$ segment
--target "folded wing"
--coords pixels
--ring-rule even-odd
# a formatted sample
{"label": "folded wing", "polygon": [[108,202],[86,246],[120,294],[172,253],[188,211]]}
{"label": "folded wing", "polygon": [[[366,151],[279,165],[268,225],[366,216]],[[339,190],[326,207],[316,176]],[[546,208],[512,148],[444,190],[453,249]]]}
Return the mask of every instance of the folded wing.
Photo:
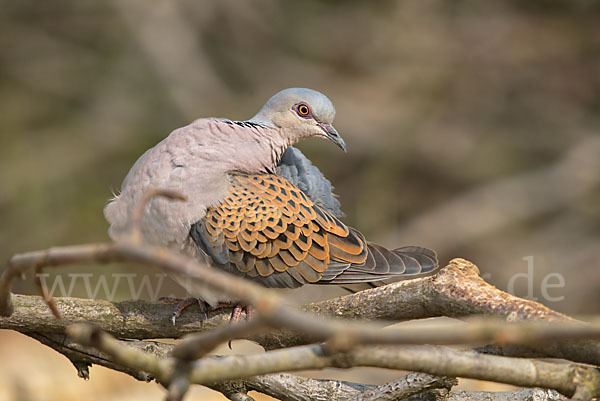
{"label": "folded wing", "polygon": [[250,175],[244,174],[232,174],[230,178],[231,183],[228,195],[219,206],[209,208],[204,218],[192,226],[190,234],[199,247],[212,258],[216,266],[231,272],[257,281],[268,287],[296,287],[306,284],[348,284],[375,281],[404,275],[412,276],[431,272],[438,267],[435,253],[429,249],[417,247],[407,247],[390,250],[376,244],[368,242],[360,232],[343,224],[339,219],[326,210],[312,202],[305,193],[281,176],[269,174]]}

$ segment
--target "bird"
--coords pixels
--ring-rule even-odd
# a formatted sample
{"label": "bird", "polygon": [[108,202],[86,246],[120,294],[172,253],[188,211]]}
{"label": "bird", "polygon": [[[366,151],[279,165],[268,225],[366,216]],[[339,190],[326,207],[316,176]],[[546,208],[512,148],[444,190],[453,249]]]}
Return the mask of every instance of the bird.
{"label": "bird", "polygon": [[[432,274],[439,268],[436,252],[424,247],[410,245],[391,250],[367,240],[361,232],[343,223],[339,199],[334,195],[332,184],[294,144],[311,137],[325,139],[346,151],[346,144],[334,126],[335,108],[328,97],[315,90],[303,88],[287,88],[273,95],[251,119],[242,121],[214,118],[202,118],[172,132],[138,159],[124,179],[119,194],[114,196],[105,207],[104,214],[110,225],[108,234],[114,241],[123,238],[131,231],[133,209],[147,189],[154,187],[175,190],[183,194],[188,201],[180,202],[162,198],[151,199],[137,225],[144,241],[182,252],[208,265],[272,288],[295,288],[308,284],[349,285],[359,283],[377,283],[387,279],[406,279]],[[194,297],[211,307],[238,302],[229,295],[180,277],[174,277]]]}

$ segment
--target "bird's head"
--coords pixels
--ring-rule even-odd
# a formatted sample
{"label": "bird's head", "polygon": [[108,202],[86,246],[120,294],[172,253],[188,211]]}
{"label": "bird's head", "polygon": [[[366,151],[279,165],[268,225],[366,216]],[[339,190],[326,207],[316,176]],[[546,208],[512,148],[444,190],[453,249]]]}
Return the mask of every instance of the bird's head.
{"label": "bird's head", "polygon": [[305,138],[314,137],[326,138],[330,140],[346,152],[346,144],[332,124],[335,116],[335,109],[331,101],[323,94],[314,90],[303,88],[289,88],[279,92],[269,99],[261,109],[250,121],[280,128],[290,139],[293,144]]}

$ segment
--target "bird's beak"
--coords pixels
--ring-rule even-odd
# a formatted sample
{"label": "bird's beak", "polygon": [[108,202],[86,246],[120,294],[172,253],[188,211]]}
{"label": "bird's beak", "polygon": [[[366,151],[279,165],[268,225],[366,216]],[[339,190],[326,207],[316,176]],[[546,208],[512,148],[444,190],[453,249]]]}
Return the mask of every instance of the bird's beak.
{"label": "bird's beak", "polygon": [[332,125],[323,123],[316,124],[325,132],[325,136],[339,147],[345,152],[347,152],[347,148],[345,142],[334,127]]}

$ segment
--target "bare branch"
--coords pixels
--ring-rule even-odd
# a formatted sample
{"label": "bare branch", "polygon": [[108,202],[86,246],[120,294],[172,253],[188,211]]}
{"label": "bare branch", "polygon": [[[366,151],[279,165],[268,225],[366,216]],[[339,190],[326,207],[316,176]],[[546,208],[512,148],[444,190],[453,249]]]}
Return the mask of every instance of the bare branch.
{"label": "bare branch", "polygon": [[251,320],[234,324],[225,324],[213,330],[207,331],[189,336],[173,350],[172,356],[178,359],[189,361],[201,358],[221,344],[236,339],[244,339],[257,332],[268,329],[264,321],[258,317]]}
{"label": "bare branch", "polygon": [[266,394],[283,401],[337,401],[348,400],[364,391],[375,386],[341,381],[308,378],[287,373],[277,373],[251,377],[241,380],[235,383],[243,382],[247,391],[254,390]]}
{"label": "bare branch", "polygon": [[432,389],[443,388],[448,390],[457,383],[455,379],[440,377],[419,373],[411,373],[389,383],[379,386],[361,384],[348,382],[308,378],[285,373],[283,374],[270,374],[248,378],[236,383],[244,382],[247,390],[253,390],[267,394],[283,401],[336,401],[359,400],[363,401],[374,400],[399,400]]}
{"label": "bare branch", "polygon": [[[24,333],[28,336],[55,350],[69,359],[76,368],[80,377],[85,378],[89,378],[88,366],[93,364],[103,366],[113,370],[125,373],[141,381],[151,381],[153,378],[146,372],[129,368],[128,367],[114,362],[109,356],[89,347],[85,347],[73,341],[64,334],[32,332],[34,333]],[[144,352],[155,356],[158,358],[165,359],[174,346],[153,341],[126,341],[120,340],[123,344],[130,347],[134,347]]]}
{"label": "bare branch", "polygon": [[450,401],[564,401],[569,400],[554,390],[532,389],[524,389],[510,392],[475,392],[456,390],[450,392],[443,400]]}
{"label": "bare branch", "polygon": [[427,390],[444,388],[449,390],[459,382],[454,378],[435,376],[419,373],[411,373],[397,380],[367,390],[357,395],[353,400],[360,401],[391,401],[404,399]]}
{"label": "bare branch", "polygon": [[172,374],[174,369],[172,359],[171,361],[160,359],[153,355],[142,351],[133,347],[129,347],[97,328],[88,324],[76,324],[68,327],[66,331],[67,335],[81,345],[94,348],[109,356],[114,362],[120,365],[125,366],[137,371],[148,372],[154,378],[161,383],[170,383]]}
{"label": "bare branch", "polygon": [[[358,396],[363,392],[368,391],[372,393],[376,386],[333,380],[307,378],[286,373],[273,374],[258,376],[232,381],[227,381],[207,384],[207,386],[226,395],[231,399],[244,399],[245,392],[254,390],[285,401],[344,401]],[[94,349],[81,346],[63,334],[28,333],[28,335],[64,355],[77,367],[83,364],[94,364],[125,373],[139,380],[150,381],[153,377],[146,372],[129,368],[114,362],[108,355]],[[426,374],[412,373],[395,381],[382,386],[382,390],[387,386],[393,390],[393,394],[398,394],[406,396],[408,387],[416,391],[416,383],[424,384],[423,390],[448,386],[452,382],[444,378],[438,378]],[[128,341],[118,340],[123,346],[132,347],[161,359],[166,359],[176,345],[152,341]],[[406,386],[395,384],[405,382]],[[81,377],[86,377],[87,370]]]}
{"label": "bare branch", "polygon": [[0,316],[9,316],[15,311],[11,302],[10,293],[14,279],[22,277],[27,270],[49,266],[65,265],[77,263],[94,263],[103,261],[107,264],[109,260],[118,261],[123,260],[113,253],[114,244],[104,243],[55,248],[51,248],[47,250],[31,252],[13,256],[9,261],[7,267],[0,276]]}
{"label": "bare branch", "polygon": [[[281,332],[267,333],[259,318],[236,325],[222,324],[227,322],[228,311],[212,312],[207,321],[201,321],[198,315],[186,315],[179,326],[173,326],[169,320],[171,309],[168,305],[134,301],[115,303],[82,299],[56,298],[58,307],[68,311],[68,320],[57,320],[52,318],[43,301],[38,297],[12,295],[18,312],[7,319],[0,320],[0,328],[29,332],[62,333],[70,322],[87,322],[96,324],[110,333],[121,338],[177,338],[191,331],[199,331],[182,344],[180,358],[193,352],[201,355],[220,343],[243,337],[262,328],[261,334],[249,338],[257,340],[262,345],[282,342]],[[377,330],[378,326],[366,323],[354,324],[347,322],[328,322],[329,330],[323,334],[342,335],[341,342],[390,343],[468,344],[494,341],[503,344],[526,344],[541,350],[554,345],[540,345],[541,340],[566,338],[597,337],[600,333],[599,323],[585,325],[569,321],[546,324],[542,321],[522,321],[507,325],[504,321],[488,318],[468,319],[467,324],[456,322],[447,322],[431,325],[426,328],[402,327],[384,331]],[[568,347],[593,352],[586,358],[592,360],[598,344],[590,341],[568,342]],[[298,333],[291,333],[287,342],[309,341],[308,337]],[[500,355],[528,356],[529,350],[520,347],[520,352]],[[536,355],[545,355],[540,350]],[[494,348],[494,353],[499,353],[498,349]]]}
{"label": "bare branch", "polygon": [[35,275],[34,280],[46,304],[52,313],[53,316],[58,319],[62,319],[61,313],[58,309],[54,300],[47,288],[40,278],[42,268],[36,266],[35,271]]}
{"label": "bare branch", "polygon": [[[481,279],[475,266],[471,263],[462,259],[455,259],[435,276],[398,283],[379,289],[368,291],[348,302],[349,298],[341,298],[337,303],[315,304],[310,311],[319,315],[328,310],[332,313],[351,317],[361,309],[371,310],[368,319],[382,318],[380,296],[387,292],[393,292],[389,300],[391,305],[402,303],[402,307],[393,310],[409,310],[401,315],[386,314],[389,320],[438,316],[464,316],[472,314],[495,314],[509,317],[513,320],[536,318],[548,320],[571,320],[567,316],[551,310],[536,302],[524,300],[498,290]],[[305,323],[299,314],[282,305],[282,300],[271,291],[249,281],[203,265],[183,255],[166,250],[129,242],[119,242],[110,244],[93,244],[49,249],[14,256],[0,278],[0,315],[9,316],[12,312],[9,293],[14,278],[23,274],[27,269],[76,263],[120,261],[126,260],[143,264],[157,266],[169,272],[183,274],[216,290],[228,293],[238,300],[252,305],[265,318],[284,319],[294,328],[298,319],[302,320],[300,325]]]}
{"label": "bare branch", "polygon": [[[537,319],[554,322],[576,322],[570,318],[533,301],[524,300],[498,290],[481,279],[475,266],[461,259],[456,259],[434,276],[397,283],[328,301],[308,305],[303,308],[322,317],[327,315],[371,319],[375,318],[424,317],[449,315],[457,317],[472,314],[489,314],[503,316],[510,320]],[[122,338],[154,338],[177,337],[195,331],[204,331],[215,327],[227,320],[227,313],[213,314],[205,322],[193,321],[186,314],[179,327],[169,324],[170,308],[166,305],[154,305],[137,302],[116,304],[100,301],[57,299],[57,306],[68,311],[65,321],[47,319],[48,314],[32,299],[14,295],[15,302],[22,302],[18,312],[22,315],[0,321],[0,327],[26,331],[38,331],[42,327],[48,331],[62,332],[69,322],[85,321],[96,323],[110,333]],[[277,296],[242,279],[200,266],[198,271],[218,277],[223,288],[233,282],[236,293],[248,289],[246,295],[260,306],[259,314],[268,311],[269,319],[275,326],[291,329],[283,332],[255,335],[252,339],[268,349],[278,348],[325,340],[342,332],[346,342],[350,340],[365,343],[401,343],[416,338],[423,342],[423,333],[406,333],[404,341],[398,332],[383,333],[368,324],[351,325],[347,322],[325,321],[315,322],[314,318],[284,306]],[[3,275],[0,284],[18,275],[28,267],[43,262],[52,266],[59,261],[110,260],[129,253],[115,254],[114,249],[95,245],[90,245],[18,255]],[[562,341],[530,345],[536,352],[549,356],[600,365],[600,343],[591,341]],[[157,251],[168,264],[195,263],[185,257]],[[491,341],[499,339],[480,337],[463,338],[457,342]],[[430,343],[449,343],[440,338],[446,331],[440,331],[435,338],[426,338]],[[151,258],[153,249],[140,248],[144,258]],[[502,343],[517,342],[504,331]],[[126,251],[140,249],[133,244],[122,244]],[[532,343],[532,339],[518,343]],[[267,299],[261,298],[266,293]]]}
{"label": "bare branch", "polygon": [[[377,387],[383,389],[387,386],[398,389],[396,382],[410,382],[415,381],[429,383],[428,378],[436,377],[425,374],[412,373],[395,381],[381,386],[376,386],[332,380],[314,379],[298,376],[287,373],[278,373],[251,377],[238,380],[207,384],[208,387],[226,394],[230,399],[241,399],[246,392],[252,390],[258,391],[284,401],[317,401],[322,400],[341,401],[360,397],[361,393],[367,396],[373,393]],[[139,380],[149,381],[151,377],[148,373],[129,369],[113,362],[109,356],[100,352],[80,345],[62,334],[52,334],[48,335],[35,333],[29,335],[68,357],[71,361],[82,361],[107,367],[111,369],[124,372]],[[518,401],[524,400],[539,401],[561,401],[566,399],[553,390],[530,389],[502,393],[474,392],[458,391],[446,392],[439,399],[459,400]],[[119,342],[127,347],[134,347],[144,352],[154,355],[158,358],[167,358],[174,345],[151,341],[124,341]],[[415,401],[423,399],[430,400],[438,398],[433,391],[424,391],[425,398],[416,396],[409,399]],[[442,387],[447,383],[444,378],[440,378]],[[403,393],[404,389],[399,389]]]}
{"label": "bare branch", "polygon": [[[12,313],[10,286],[15,277],[22,275],[27,269],[81,262],[133,261],[138,263],[157,266],[168,272],[182,274],[253,306],[260,316],[260,324],[289,330],[283,333],[261,334],[253,338],[267,348],[286,346],[294,343],[328,341],[327,346],[313,346],[269,352],[259,356],[242,356],[225,358],[216,363],[214,359],[205,358],[194,363],[169,359],[165,361],[118,343],[107,334],[89,327],[69,326],[68,333],[82,344],[95,347],[108,354],[113,361],[135,371],[148,372],[160,382],[169,384],[169,397],[180,400],[190,383],[204,384],[286,370],[317,368],[329,366],[380,366],[421,371],[434,374],[480,378],[520,385],[553,388],[569,395],[575,394],[582,399],[595,394],[598,387],[597,371],[575,369],[575,365],[563,366],[555,375],[542,378],[527,376],[527,368],[546,369],[545,373],[552,373],[552,364],[536,366],[537,362],[524,360],[517,378],[506,369],[506,361],[515,359],[480,354],[484,365],[477,365],[477,359],[466,359],[476,370],[468,370],[468,364],[458,364],[465,355],[446,355],[454,368],[439,370],[414,356],[404,360],[406,366],[399,362],[399,354],[395,352],[395,365],[385,362],[385,354],[379,353],[378,360],[370,359],[368,353],[360,354],[359,344],[395,344],[427,341],[433,343],[456,343],[488,340],[531,345],[534,340],[599,335],[598,327],[579,323],[568,317],[534,302],[520,299],[498,290],[481,279],[474,264],[457,258],[434,276],[416,280],[412,283],[398,283],[335,300],[330,304],[308,305],[323,315],[324,311],[337,315],[346,311],[353,318],[357,318],[357,300],[370,317],[381,317],[382,296],[387,298],[390,311],[404,308],[402,292],[414,284],[421,300],[414,299],[411,315],[418,311],[423,317],[442,315],[460,317],[475,313],[499,315],[511,320],[535,319],[553,322],[552,326],[522,322],[520,331],[511,332],[497,323],[491,332],[489,325],[472,332],[452,328],[453,336],[447,335],[448,330],[426,333],[405,328],[381,332],[381,324],[340,322],[336,319],[318,320],[313,316],[286,306],[279,297],[272,292],[251,282],[202,265],[184,255],[130,241],[57,248],[14,256],[0,279],[0,313]],[[550,345],[532,345],[535,350],[551,356],[567,356],[573,360],[600,364],[600,345],[595,342],[556,341]],[[177,355],[189,361],[203,355],[221,339],[211,334],[204,334],[183,344]],[[226,337],[237,338],[261,326],[255,323],[233,329],[225,328],[219,332]],[[72,317],[65,313],[66,321],[56,320],[56,326],[63,329],[67,321],[73,321]],[[564,382],[567,374],[578,379],[578,384]],[[440,356],[422,352],[433,361],[438,361]],[[10,318],[7,323],[23,324],[22,320]],[[336,304],[343,307],[326,310]],[[391,316],[398,318],[397,312],[389,312]],[[369,305],[374,305],[374,311],[369,311]],[[243,373],[235,369],[244,366]]]}
{"label": "bare branch", "polygon": [[[600,372],[594,368],[571,364],[563,364],[479,354],[472,352],[464,352],[436,346],[399,346],[389,347],[360,346],[346,352],[329,353],[324,345],[309,345],[267,352],[263,354],[243,355],[203,359],[193,363],[185,376],[190,383],[206,384],[224,380],[230,380],[283,371],[318,369],[329,367],[347,368],[355,366],[367,366],[403,370],[414,370],[436,375],[483,379],[526,387],[541,387],[554,389],[568,396],[581,393],[583,387],[586,395],[600,396]],[[77,342],[94,347],[111,356],[117,362],[138,370],[146,371],[167,384],[173,379],[175,370],[172,362],[162,360],[121,344],[109,335],[88,325],[71,325],[66,333]]]}
{"label": "bare branch", "polygon": [[13,310],[10,301],[10,290],[14,279],[30,269],[50,266],[65,265],[79,263],[105,263],[119,261],[128,261],[158,267],[168,272],[186,275],[193,280],[207,284],[216,290],[231,294],[235,298],[250,305],[254,306],[257,312],[267,315],[270,310],[283,307],[280,298],[271,291],[259,285],[197,262],[187,256],[163,248],[153,247],[129,241],[121,241],[112,243],[103,243],[51,248],[47,250],[15,255],[10,260],[7,267],[0,278],[0,315],[9,317]]}

